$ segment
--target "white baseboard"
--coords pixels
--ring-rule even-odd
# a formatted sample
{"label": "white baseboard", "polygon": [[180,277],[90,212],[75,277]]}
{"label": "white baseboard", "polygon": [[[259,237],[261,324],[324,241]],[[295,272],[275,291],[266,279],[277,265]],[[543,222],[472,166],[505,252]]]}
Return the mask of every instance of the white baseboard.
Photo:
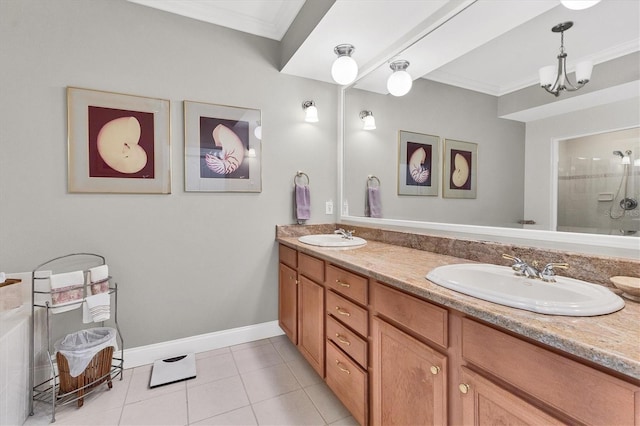
{"label": "white baseboard", "polygon": [[124,350],[124,368],[126,369],[148,364],[152,364],[156,360],[177,356],[189,353],[197,353],[272,337],[284,334],[277,321],[268,322],[210,333],[154,344],[131,348]]}

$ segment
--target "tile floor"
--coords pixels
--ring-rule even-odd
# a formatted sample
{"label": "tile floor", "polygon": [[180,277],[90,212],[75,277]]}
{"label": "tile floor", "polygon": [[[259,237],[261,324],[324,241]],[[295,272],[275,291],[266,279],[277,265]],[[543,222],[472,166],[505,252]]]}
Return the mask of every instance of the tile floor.
{"label": "tile floor", "polygon": [[[85,398],[84,406],[79,409],[73,404],[61,407],[56,412],[56,425],[303,425],[358,425],[355,420],[285,336],[271,338],[197,354],[197,378],[152,389],[148,388],[151,370],[151,364],[124,371],[123,380],[114,380],[112,389],[104,392],[96,392]],[[37,402],[34,416],[28,418],[25,426],[44,425],[50,422],[50,406]]]}

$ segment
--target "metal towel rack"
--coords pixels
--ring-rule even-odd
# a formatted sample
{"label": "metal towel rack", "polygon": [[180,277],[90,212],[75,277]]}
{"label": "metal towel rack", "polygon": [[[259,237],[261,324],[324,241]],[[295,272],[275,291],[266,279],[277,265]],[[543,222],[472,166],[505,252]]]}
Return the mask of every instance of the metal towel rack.
{"label": "metal towel rack", "polygon": [[368,175],[367,180],[367,186],[368,188],[372,187],[372,183],[375,181],[377,182],[377,186],[380,187],[380,182],[379,178],[374,175]]}
{"label": "metal towel rack", "polygon": [[296,175],[294,177],[294,186],[298,183],[297,180],[298,178],[302,178],[302,177],[306,178],[306,185],[308,185],[310,184],[310,180],[308,175],[305,173],[301,171],[297,171]]}

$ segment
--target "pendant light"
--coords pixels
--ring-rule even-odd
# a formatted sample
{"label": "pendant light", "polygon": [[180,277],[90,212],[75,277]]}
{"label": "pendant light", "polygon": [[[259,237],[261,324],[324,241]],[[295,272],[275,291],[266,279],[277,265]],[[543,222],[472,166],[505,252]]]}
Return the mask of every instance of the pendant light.
{"label": "pendant light", "polygon": [[358,72],[358,66],[355,60],[351,56],[355,49],[354,45],[346,44],[342,44],[335,47],[334,51],[338,57],[333,63],[331,70],[331,75],[335,82],[341,85],[346,85],[352,83],[356,79]]}
{"label": "pendant light", "polygon": [[561,0],[562,5],[567,8],[573,10],[581,10],[589,8],[595,5],[601,1],[599,0]]}

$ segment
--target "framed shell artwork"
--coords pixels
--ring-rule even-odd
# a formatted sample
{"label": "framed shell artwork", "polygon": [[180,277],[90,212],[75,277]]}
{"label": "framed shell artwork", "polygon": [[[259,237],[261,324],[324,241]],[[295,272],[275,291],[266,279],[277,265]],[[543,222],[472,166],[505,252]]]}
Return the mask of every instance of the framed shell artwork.
{"label": "framed shell artwork", "polygon": [[170,104],[168,100],[71,87],[67,87],[68,127],[68,191],[72,193],[146,193],[167,194],[171,193],[170,142]]}
{"label": "framed shell artwork", "polygon": [[398,195],[438,196],[439,180],[439,164],[440,160],[439,137],[430,135],[405,131],[400,130],[398,134],[399,152],[398,159]]}
{"label": "framed shell artwork", "polygon": [[185,190],[200,192],[261,192],[261,110],[189,101],[184,101],[185,151]]}
{"label": "framed shell artwork", "polygon": [[475,199],[477,196],[477,172],[478,164],[477,155],[478,145],[474,143],[460,141],[449,139],[445,139],[444,144],[443,187],[443,198],[464,198]]}

